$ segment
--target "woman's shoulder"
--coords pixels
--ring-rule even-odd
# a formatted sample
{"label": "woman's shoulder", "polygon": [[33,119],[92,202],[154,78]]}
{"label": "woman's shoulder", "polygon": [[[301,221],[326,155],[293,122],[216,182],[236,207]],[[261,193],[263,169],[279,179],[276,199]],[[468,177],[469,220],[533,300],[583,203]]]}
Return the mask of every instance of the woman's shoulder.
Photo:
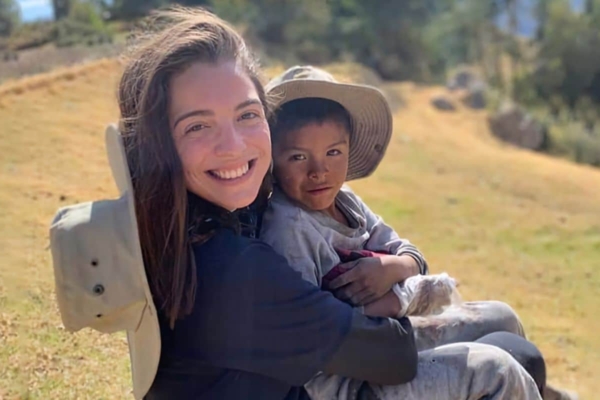
{"label": "woman's shoulder", "polygon": [[260,243],[258,240],[240,234],[231,229],[219,228],[213,233],[209,239],[201,243],[193,245],[194,254],[196,254],[196,257],[201,256],[205,259],[216,257],[223,260],[235,258]]}
{"label": "woman's shoulder", "polygon": [[279,254],[269,245],[259,240],[241,236],[230,230],[219,230],[205,244],[194,246],[194,254],[199,278],[201,277],[203,288],[209,292],[216,290],[234,290],[241,293],[247,290],[243,288],[248,286],[262,292],[265,296],[273,290],[273,281],[278,282],[278,287],[294,287],[303,280],[289,265],[285,258]]}
{"label": "woman's shoulder", "polygon": [[240,268],[246,268],[251,265],[261,265],[268,260],[271,264],[275,258],[280,257],[269,245],[260,240],[247,237],[237,233],[230,229],[217,229],[210,239],[201,244],[194,245],[193,250],[194,255],[198,268],[206,271],[212,269],[218,269],[223,271]]}

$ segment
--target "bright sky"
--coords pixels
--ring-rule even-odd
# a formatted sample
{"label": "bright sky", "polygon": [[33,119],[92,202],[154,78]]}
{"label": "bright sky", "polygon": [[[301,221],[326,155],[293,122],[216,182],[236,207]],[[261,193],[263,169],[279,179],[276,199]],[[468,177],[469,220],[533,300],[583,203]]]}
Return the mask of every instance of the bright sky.
{"label": "bright sky", "polygon": [[43,19],[53,19],[53,10],[51,4],[51,0],[16,0],[20,6],[21,10],[21,16],[23,21],[26,22]]}

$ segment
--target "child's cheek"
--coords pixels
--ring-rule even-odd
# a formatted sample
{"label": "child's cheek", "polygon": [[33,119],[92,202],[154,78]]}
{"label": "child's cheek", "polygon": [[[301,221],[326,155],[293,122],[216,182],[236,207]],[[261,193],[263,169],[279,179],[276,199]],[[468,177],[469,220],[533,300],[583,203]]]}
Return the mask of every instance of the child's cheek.
{"label": "child's cheek", "polygon": [[301,186],[301,182],[300,182],[292,176],[288,176],[290,177],[284,178],[283,182],[280,182],[280,185],[284,192],[289,196],[296,199],[296,200],[300,200],[302,191]]}
{"label": "child's cheek", "polygon": [[295,180],[293,175],[285,175],[281,177],[280,182],[282,184],[286,186],[286,188],[292,188],[297,185],[296,184]]}

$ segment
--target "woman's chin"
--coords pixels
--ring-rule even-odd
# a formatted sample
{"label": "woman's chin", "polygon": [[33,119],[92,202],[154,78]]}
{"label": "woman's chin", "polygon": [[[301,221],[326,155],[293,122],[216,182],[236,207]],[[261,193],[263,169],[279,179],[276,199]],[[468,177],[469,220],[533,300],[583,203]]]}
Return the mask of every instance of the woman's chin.
{"label": "woman's chin", "polygon": [[239,209],[247,207],[253,203],[256,199],[258,195],[258,187],[257,189],[247,190],[243,190],[236,193],[224,193],[220,196],[215,196],[214,200],[210,201],[217,205],[229,211],[233,211]]}
{"label": "woman's chin", "polygon": [[234,203],[225,204],[221,205],[221,207],[231,212],[236,211],[234,210],[242,209],[249,206],[254,201],[256,197],[249,201],[242,201]]}

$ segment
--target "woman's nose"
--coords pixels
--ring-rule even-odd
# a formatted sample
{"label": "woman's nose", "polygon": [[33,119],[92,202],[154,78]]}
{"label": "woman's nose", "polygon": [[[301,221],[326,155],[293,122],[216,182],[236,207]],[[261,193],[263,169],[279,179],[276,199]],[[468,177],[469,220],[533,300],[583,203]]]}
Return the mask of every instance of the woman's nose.
{"label": "woman's nose", "polygon": [[239,132],[233,124],[228,124],[222,128],[219,137],[219,141],[216,147],[216,151],[217,155],[222,156],[239,156],[246,148],[245,138],[241,132]]}

